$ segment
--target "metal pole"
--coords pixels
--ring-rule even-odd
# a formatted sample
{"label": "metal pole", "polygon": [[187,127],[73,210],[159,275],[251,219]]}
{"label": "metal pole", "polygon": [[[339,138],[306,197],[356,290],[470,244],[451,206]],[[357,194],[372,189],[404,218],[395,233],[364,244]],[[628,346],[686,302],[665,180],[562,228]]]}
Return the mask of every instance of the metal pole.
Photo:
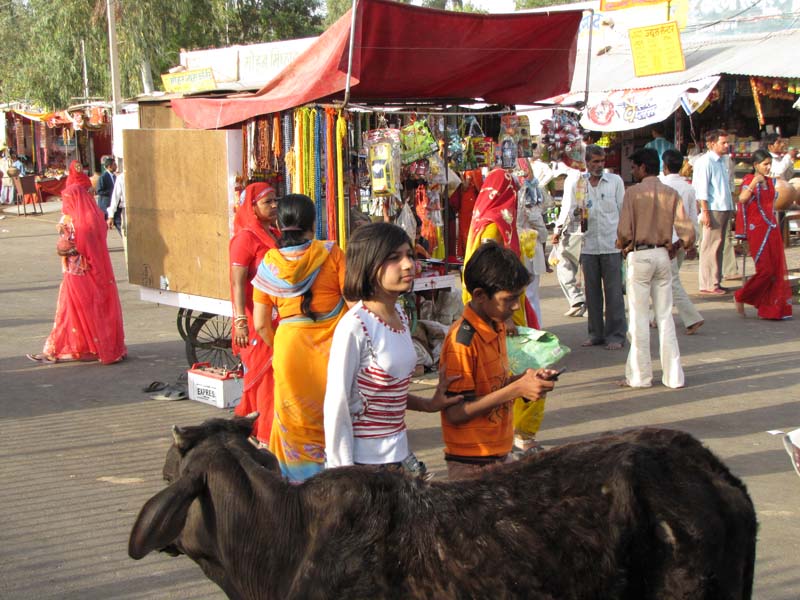
{"label": "metal pole", "polygon": [[594,10],[589,8],[589,31],[587,55],[586,78],[584,100],[584,108],[588,103],[588,97],[589,93],[590,79],[592,52],[593,21]]}
{"label": "metal pole", "polygon": [[111,70],[112,96],[112,107],[113,115],[119,114],[121,92],[120,88],[116,30],[115,5],[115,0],[106,0],[107,8],[110,64]]}
{"label": "metal pole", "polygon": [[80,44],[82,60],[82,71],[83,77],[84,97],[84,101],[88,103],[89,96],[88,73],[86,58],[85,47],[85,43],[83,39],[80,39]]}
{"label": "metal pole", "polygon": [[348,58],[348,68],[347,72],[345,93],[342,108],[343,110],[347,105],[349,100],[350,90],[350,81],[352,70],[352,66],[354,50],[354,42],[356,22],[356,12],[358,0],[353,0],[351,11],[351,23]]}

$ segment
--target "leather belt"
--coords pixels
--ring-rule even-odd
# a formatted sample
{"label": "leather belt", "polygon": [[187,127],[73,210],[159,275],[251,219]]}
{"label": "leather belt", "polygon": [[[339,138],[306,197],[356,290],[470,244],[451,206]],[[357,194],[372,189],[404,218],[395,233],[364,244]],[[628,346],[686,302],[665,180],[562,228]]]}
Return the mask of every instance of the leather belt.
{"label": "leather belt", "polygon": [[662,248],[666,246],[662,244],[661,245],[645,244],[644,244],[636,244],[635,246],[635,250],[642,250],[649,249]]}

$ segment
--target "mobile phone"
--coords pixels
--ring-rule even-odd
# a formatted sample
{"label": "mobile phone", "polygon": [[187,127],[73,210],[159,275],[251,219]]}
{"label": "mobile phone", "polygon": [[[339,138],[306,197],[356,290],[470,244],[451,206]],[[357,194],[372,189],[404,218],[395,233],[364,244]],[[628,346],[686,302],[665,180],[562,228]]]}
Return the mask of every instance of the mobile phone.
{"label": "mobile phone", "polygon": [[562,373],[566,371],[568,369],[565,367],[561,367],[563,368],[559,369],[553,374],[552,375],[543,377],[543,379],[550,381],[556,381]]}

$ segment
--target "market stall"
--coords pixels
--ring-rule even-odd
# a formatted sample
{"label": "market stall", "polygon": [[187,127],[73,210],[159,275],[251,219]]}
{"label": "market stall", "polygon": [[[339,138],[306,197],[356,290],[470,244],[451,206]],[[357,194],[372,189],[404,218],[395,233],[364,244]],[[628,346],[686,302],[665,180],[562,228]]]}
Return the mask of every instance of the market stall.
{"label": "market stall", "polygon": [[[345,248],[353,214],[367,213],[374,219],[399,219],[429,258],[421,262],[417,289],[458,288],[458,279],[448,268],[459,252],[454,231],[448,231],[448,199],[459,180],[450,174],[488,167],[505,157],[525,156],[530,147],[529,125],[515,116],[513,105],[567,89],[572,73],[580,13],[484,15],[433,10],[378,0],[361,0],[353,13],[345,15],[274,79],[254,95],[219,98],[174,98],[170,106],[186,126],[207,131],[150,130],[133,133],[125,142],[127,168],[152,169],[166,152],[166,139],[184,139],[187,153],[191,142],[221,134],[229,135],[228,162],[237,163],[224,174],[228,187],[209,195],[208,205],[191,196],[194,213],[215,215],[213,226],[202,239],[228,239],[236,188],[255,180],[272,180],[285,192],[307,193],[317,204],[317,237],[337,240]],[[142,244],[129,243],[130,281],[140,285],[184,308],[188,296],[219,299],[215,314],[229,314],[226,245],[178,245],[180,235],[163,227],[170,215],[183,205],[182,192],[168,181],[145,183],[142,177],[127,177],[126,188],[131,242],[140,236]],[[172,174],[191,190],[207,185],[208,178],[186,180],[190,165],[180,158]],[[212,290],[196,276],[198,263],[220,283]],[[155,230],[164,244],[144,246]],[[171,156],[182,157],[179,146],[171,146]],[[464,107],[480,101],[482,111]],[[209,167],[218,179],[224,169]],[[195,144],[190,156],[199,156]]]}
{"label": "market stall", "polygon": [[38,201],[44,201],[50,196],[59,196],[65,184],[67,167],[70,161],[76,159],[89,168],[99,172],[99,157],[111,151],[110,115],[106,106],[90,104],[71,107],[67,110],[55,112],[42,112],[17,106],[5,111],[3,121],[5,126],[7,146],[12,153],[23,161],[27,173],[35,175],[35,191],[27,196],[31,202],[34,195]]}

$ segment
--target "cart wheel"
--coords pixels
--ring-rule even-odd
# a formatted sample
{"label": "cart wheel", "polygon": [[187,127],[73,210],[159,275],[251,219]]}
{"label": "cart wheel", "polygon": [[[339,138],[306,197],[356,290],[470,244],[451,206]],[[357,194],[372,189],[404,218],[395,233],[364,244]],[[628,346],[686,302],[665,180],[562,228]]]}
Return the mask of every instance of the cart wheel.
{"label": "cart wheel", "polygon": [[177,328],[180,335],[183,340],[186,341],[191,323],[192,313],[192,309],[179,308],[177,315]]}
{"label": "cart wheel", "polygon": [[196,316],[187,328],[186,347],[187,358],[190,365],[199,362],[209,362],[212,367],[234,369],[238,364],[238,359],[233,355],[231,340],[231,320],[227,317],[205,312]]}

